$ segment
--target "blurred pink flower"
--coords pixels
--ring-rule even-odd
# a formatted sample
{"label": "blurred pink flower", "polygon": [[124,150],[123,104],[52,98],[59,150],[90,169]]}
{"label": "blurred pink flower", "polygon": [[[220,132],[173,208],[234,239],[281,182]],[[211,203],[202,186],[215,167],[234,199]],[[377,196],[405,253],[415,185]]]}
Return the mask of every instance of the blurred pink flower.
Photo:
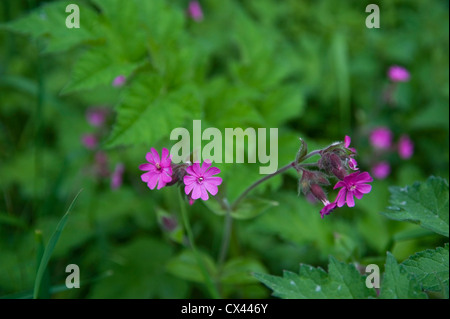
{"label": "blurred pink flower", "polygon": [[197,1],[190,1],[188,8],[188,12],[191,18],[197,22],[203,20],[203,12],[200,3]]}
{"label": "blurred pink flower", "polygon": [[112,86],[116,87],[120,87],[124,85],[126,81],[126,77],[124,75],[120,75],[118,76],[113,80],[112,85]]}
{"label": "blurred pink flower", "polygon": [[201,166],[198,162],[186,168],[186,172],[188,175],[184,176],[183,181],[185,185],[185,192],[188,196],[192,192],[190,196],[190,202],[199,198],[203,200],[209,200],[208,191],[212,196],[216,195],[218,191],[218,187],[222,182],[222,178],[212,176],[220,173],[219,169],[215,167],[211,167],[211,163],[209,160],[205,160]]}
{"label": "blurred pink flower", "polygon": [[105,152],[101,151],[97,151],[95,154],[95,163],[94,167],[95,173],[98,177],[106,177],[109,175],[108,162],[108,158]]}
{"label": "blurred pink flower", "polygon": [[98,107],[92,107],[87,110],[86,115],[86,116],[88,123],[95,127],[99,127],[102,126],[106,119],[106,118],[108,111],[107,109]]}
{"label": "blurred pink flower", "polygon": [[399,140],[398,147],[398,152],[401,158],[403,159],[407,159],[411,158],[414,152],[414,145],[412,141],[409,137],[408,135],[402,135]]}
{"label": "blurred pink flower", "polygon": [[325,215],[329,215],[337,206],[337,203],[335,202],[331,203],[326,204],[324,208],[320,211],[321,217],[322,218],[324,218]]}
{"label": "blurred pink flower", "polygon": [[334,189],[341,187],[341,188],[335,201],[338,207],[342,207],[346,202],[348,207],[352,207],[356,205],[355,204],[353,196],[360,200],[363,196],[371,191],[371,185],[365,184],[373,181],[373,178],[366,172],[361,173],[355,172],[346,176],[345,176],[343,180],[338,182],[334,187]]}
{"label": "blurred pink flower", "polygon": [[392,141],[392,132],[386,127],[380,127],[373,130],[370,135],[370,142],[372,146],[378,149],[388,149],[391,147]]}
{"label": "blurred pink flower", "polygon": [[111,182],[110,186],[112,190],[119,189],[122,184],[122,179],[125,167],[123,163],[118,163],[115,168],[114,172],[112,174],[111,178]]}
{"label": "blurred pink flower", "polygon": [[377,164],[373,166],[371,170],[374,177],[381,180],[382,179],[384,179],[389,176],[390,172],[391,172],[391,168],[389,163],[385,161],[378,163]]}
{"label": "blurred pink flower", "polygon": [[388,71],[388,75],[391,81],[396,82],[405,82],[409,80],[410,78],[410,74],[407,69],[404,68],[400,66],[394,65],[395,66],[391,66]]}
{"label": "blurred pink flower", "polygon": [[93,134],[84,134],[81,139],[82,144],[88,149],[94,149],[97,147],[98,143],[97,137]]}
{"label": "blurred pink flower", "polygon": [[169,152],[167,148],[162,149],[161,159],[158,152],[153,148],[151,148],[151,152],[146,153],[146,159],[149,163],[141,164],[139,167],[140,170],[148,172],[141,175],[141,180],[146,183],[150,189],[154,189],[158,183],[157,189],[161,189],[163,187],[168,183],[172,181],[171,157],[169,156]]}

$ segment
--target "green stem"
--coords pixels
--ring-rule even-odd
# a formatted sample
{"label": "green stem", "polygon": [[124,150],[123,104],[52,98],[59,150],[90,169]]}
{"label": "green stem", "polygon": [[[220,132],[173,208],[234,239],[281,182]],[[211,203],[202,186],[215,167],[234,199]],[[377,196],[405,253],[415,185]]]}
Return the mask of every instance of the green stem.
{"label": "green stem", "polygon": [[225,222],[222,240],[221,250],[219,256],[218,262],[219,268],[219,272],[221,272],[224,262],[226,258],[230,242],[232,229],[232,221],[231,208],[229,204],[226,200],[224,200],[224,204],[226,213],[225,218]]}
{"label": "green stem", "polygon": [[180,191],[179,196],[180,208],[183,221],[187,234],[190,246],[194,254],[201,271],[203,275],[205,280],[205,284],[212,298],[216,299],[220,299],[220,295],[203,261],[201,256],[198,252],[195,245],[194,238],[186,210],[181,193]]}
{"label": "green stem", "polygon": [[[295,166],[295,160],[287,165],[281,168],[275,172],[271,174],[267,175],[249,186],[231,206],[231,210],[235,210],[240,202],[244,199],[249,192],[258,186],[258,185],[271,178],[282,173],[290,168]],[[309,153],[305,158],[309,157]]]}

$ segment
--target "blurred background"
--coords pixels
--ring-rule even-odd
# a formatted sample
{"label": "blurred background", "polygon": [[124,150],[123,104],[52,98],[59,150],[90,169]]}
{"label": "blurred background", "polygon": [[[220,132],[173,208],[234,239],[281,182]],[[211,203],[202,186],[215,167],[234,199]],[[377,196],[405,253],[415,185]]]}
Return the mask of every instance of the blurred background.
{"label": "blurred background", "polygon": [[[250,275],[251,270],[279,275],[286,269],[297,273],[300,262],[326,268],[329,254],[344,262],[383,264],[388,250],[400,261],[419,250],[442,244],[442,237],[418,231],[416,225],[393,221],[380,214],[389,206],[389,186],[408,186],[431,175],[448,178],[449,144],[449,40],[448,1],[379,1],[380,28],[367,29],[365,8],[372,1],[300,1],[296,0],[222,1],[105,0],[75,1],[80,9],[80,29],[70,29],[65,26],[69,1],[1,0],[0,13],[0,297],[31,298],[41,251],[77,193],[82,189],[52,255],[43,280],[43,296],[57,298],[208,298],[200,271],[187,247],[176,186],[151,191],[140,179],[139,167],[150,147],[171,149],[170,131],[179,126],[192,131],[192,119],[202,119],[202,128],[278,128],[279,168],[295,158],[301,136],[312,151],[350,135],[361,170],[369,171],[374,178],[372,192],[357,202],[356,207],[339,209],[321,220],[319,212],[322,207],[297,194],[298,176],[294,170],[258,187],[251,195],[279,203],[261,212],[255,205],[251,218],[234,220],[229,253],[224,267],[217,269],[224,219],[200,201],[187,208],[197,246],[218,283],[222,297],[247,298],[268,298],[271,292]],[[218,190],[231,201],[259,177],[259,164],[217,164],[224,182]],[[80,289],[65,289],[67,264],[78,264],[82,283]],[[337,195],[330,189],[330,200]]]}

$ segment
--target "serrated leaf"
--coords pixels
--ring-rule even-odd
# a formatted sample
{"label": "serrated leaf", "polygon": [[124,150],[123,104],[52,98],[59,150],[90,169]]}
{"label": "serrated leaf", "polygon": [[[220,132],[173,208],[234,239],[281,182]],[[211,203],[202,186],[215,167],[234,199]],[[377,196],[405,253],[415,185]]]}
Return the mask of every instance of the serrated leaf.
{"label": "serrated leaf", "polygon": [[449,237],[449,189],[448,182],[441,178],[432,176],[424,183],[415,182],[412,186],[400,187],[390,187],[391,197],[390,202],[393,205],[387,208],[391,211],[382,213],[389,218],[402,221],[411,221],[416,223],[425,228],[445,236]]}
{"label": "serrated leaf", "polygon": [[[179,278],[195,282],[204,283],[204,276],[202,271],[199,265],[196,257],[194,252],[190,250],[186,250],[169,260],[166,265],[166,270],[173,275]],[[214,262],[210,256],[204,253],[198,252],[201,257],[206,268],[209,273],[212,277],[216,276],[217,270]]]}
{"label": "serrated leaf", "polygon": [[444,247],[439,247],[434,250],[426,250],[415,254],[403,262],[401,266],[422,285],[423,289],[430,291],[441,291],[445,286],[449,287],[449,246],[447,243]]}
{"label": "serrated leaf", "polygon": [[140,77],[136,78],[132,85],[127,91],[123,100],[118,109],[117,120],[109,140],[106,146],[111,147],[123,144],[127,145],[141,143],[150,144],[163,137],[168,140],[172,130],[178,127],[182,127],[186,124],[186,120],[200,116],[200,104],[196,88],[188,85],[174,91],[166,93],[164,87],[162,78],[154,74],[142,74]]}
{"label": "serrated leaf", "polygon": [[78,3],[80,14],[80,28],[66,28],[66,19],[70,13],[66,13],[66,7],[74,1],[60,1],[51,3],[38,8],[28,15],[5,25],[7,29],[17,32],[31,35],[35,38],[45,36],[48,40],[48,44],[45,51],[50,52],[57,52],[64,51],[82,43],[97,39],[100,35],[94,32],[94,26],[96,19],[96,13],[88,7]]}
{"label": "serrated leaf", "polygon": [[88,51],[82,55],[73,68],[70,82],[65,86],[61,92],[61,94],[65,94],[81,90],[92,89],[101,85],[112,85],[114,78],[120,75],[127,77],[137,68],[140,66],[140,63],[134,63],[121,61],[117,61],[107,49],[102,48]]}
{"label": "serrated leaf", "polygon": [[282,277],[280,277],[258,273],[254,274],[255,277],[273,290],[273,295],[285,299],[334,299],[351,298],[358,299],[372,297],[375,295],[375,291],[366,287],[364,278],[359,273],[353,265],[349,265],[338,261],[334,258],[330,256],[329,271],[327,274],[322,268],[317,268],[307,265],[301,265],[299,275],[285,270]]}
{"label": "serrated leaf", "polygon": [[401,268],[398,264],[395,258],[392,254],[388,252],[387,254],[384,277],[381,283],[381,287],[380,298],[385,299],[422,299],[427,298],[427,295],[421,291],[420,285],[416,279],[409,276],[406,270]]}

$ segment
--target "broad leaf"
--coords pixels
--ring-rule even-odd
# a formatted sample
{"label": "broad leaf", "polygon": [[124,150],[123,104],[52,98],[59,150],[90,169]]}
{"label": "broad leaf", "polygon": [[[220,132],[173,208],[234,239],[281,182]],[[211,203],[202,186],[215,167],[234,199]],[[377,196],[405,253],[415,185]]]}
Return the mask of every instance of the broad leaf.
{"label": "broad leaf", "polygon": [[415,183],[411,186],[401,187],[390,187],[391,197],[390,202],[393,205],[387,208],[391,211],[382,213],[391,219],[404,221],[405,220],[414,222],[425,228],[445,236],[449,237],[449,186],[447,181],[441,178],[432,176],[425,183]]}

